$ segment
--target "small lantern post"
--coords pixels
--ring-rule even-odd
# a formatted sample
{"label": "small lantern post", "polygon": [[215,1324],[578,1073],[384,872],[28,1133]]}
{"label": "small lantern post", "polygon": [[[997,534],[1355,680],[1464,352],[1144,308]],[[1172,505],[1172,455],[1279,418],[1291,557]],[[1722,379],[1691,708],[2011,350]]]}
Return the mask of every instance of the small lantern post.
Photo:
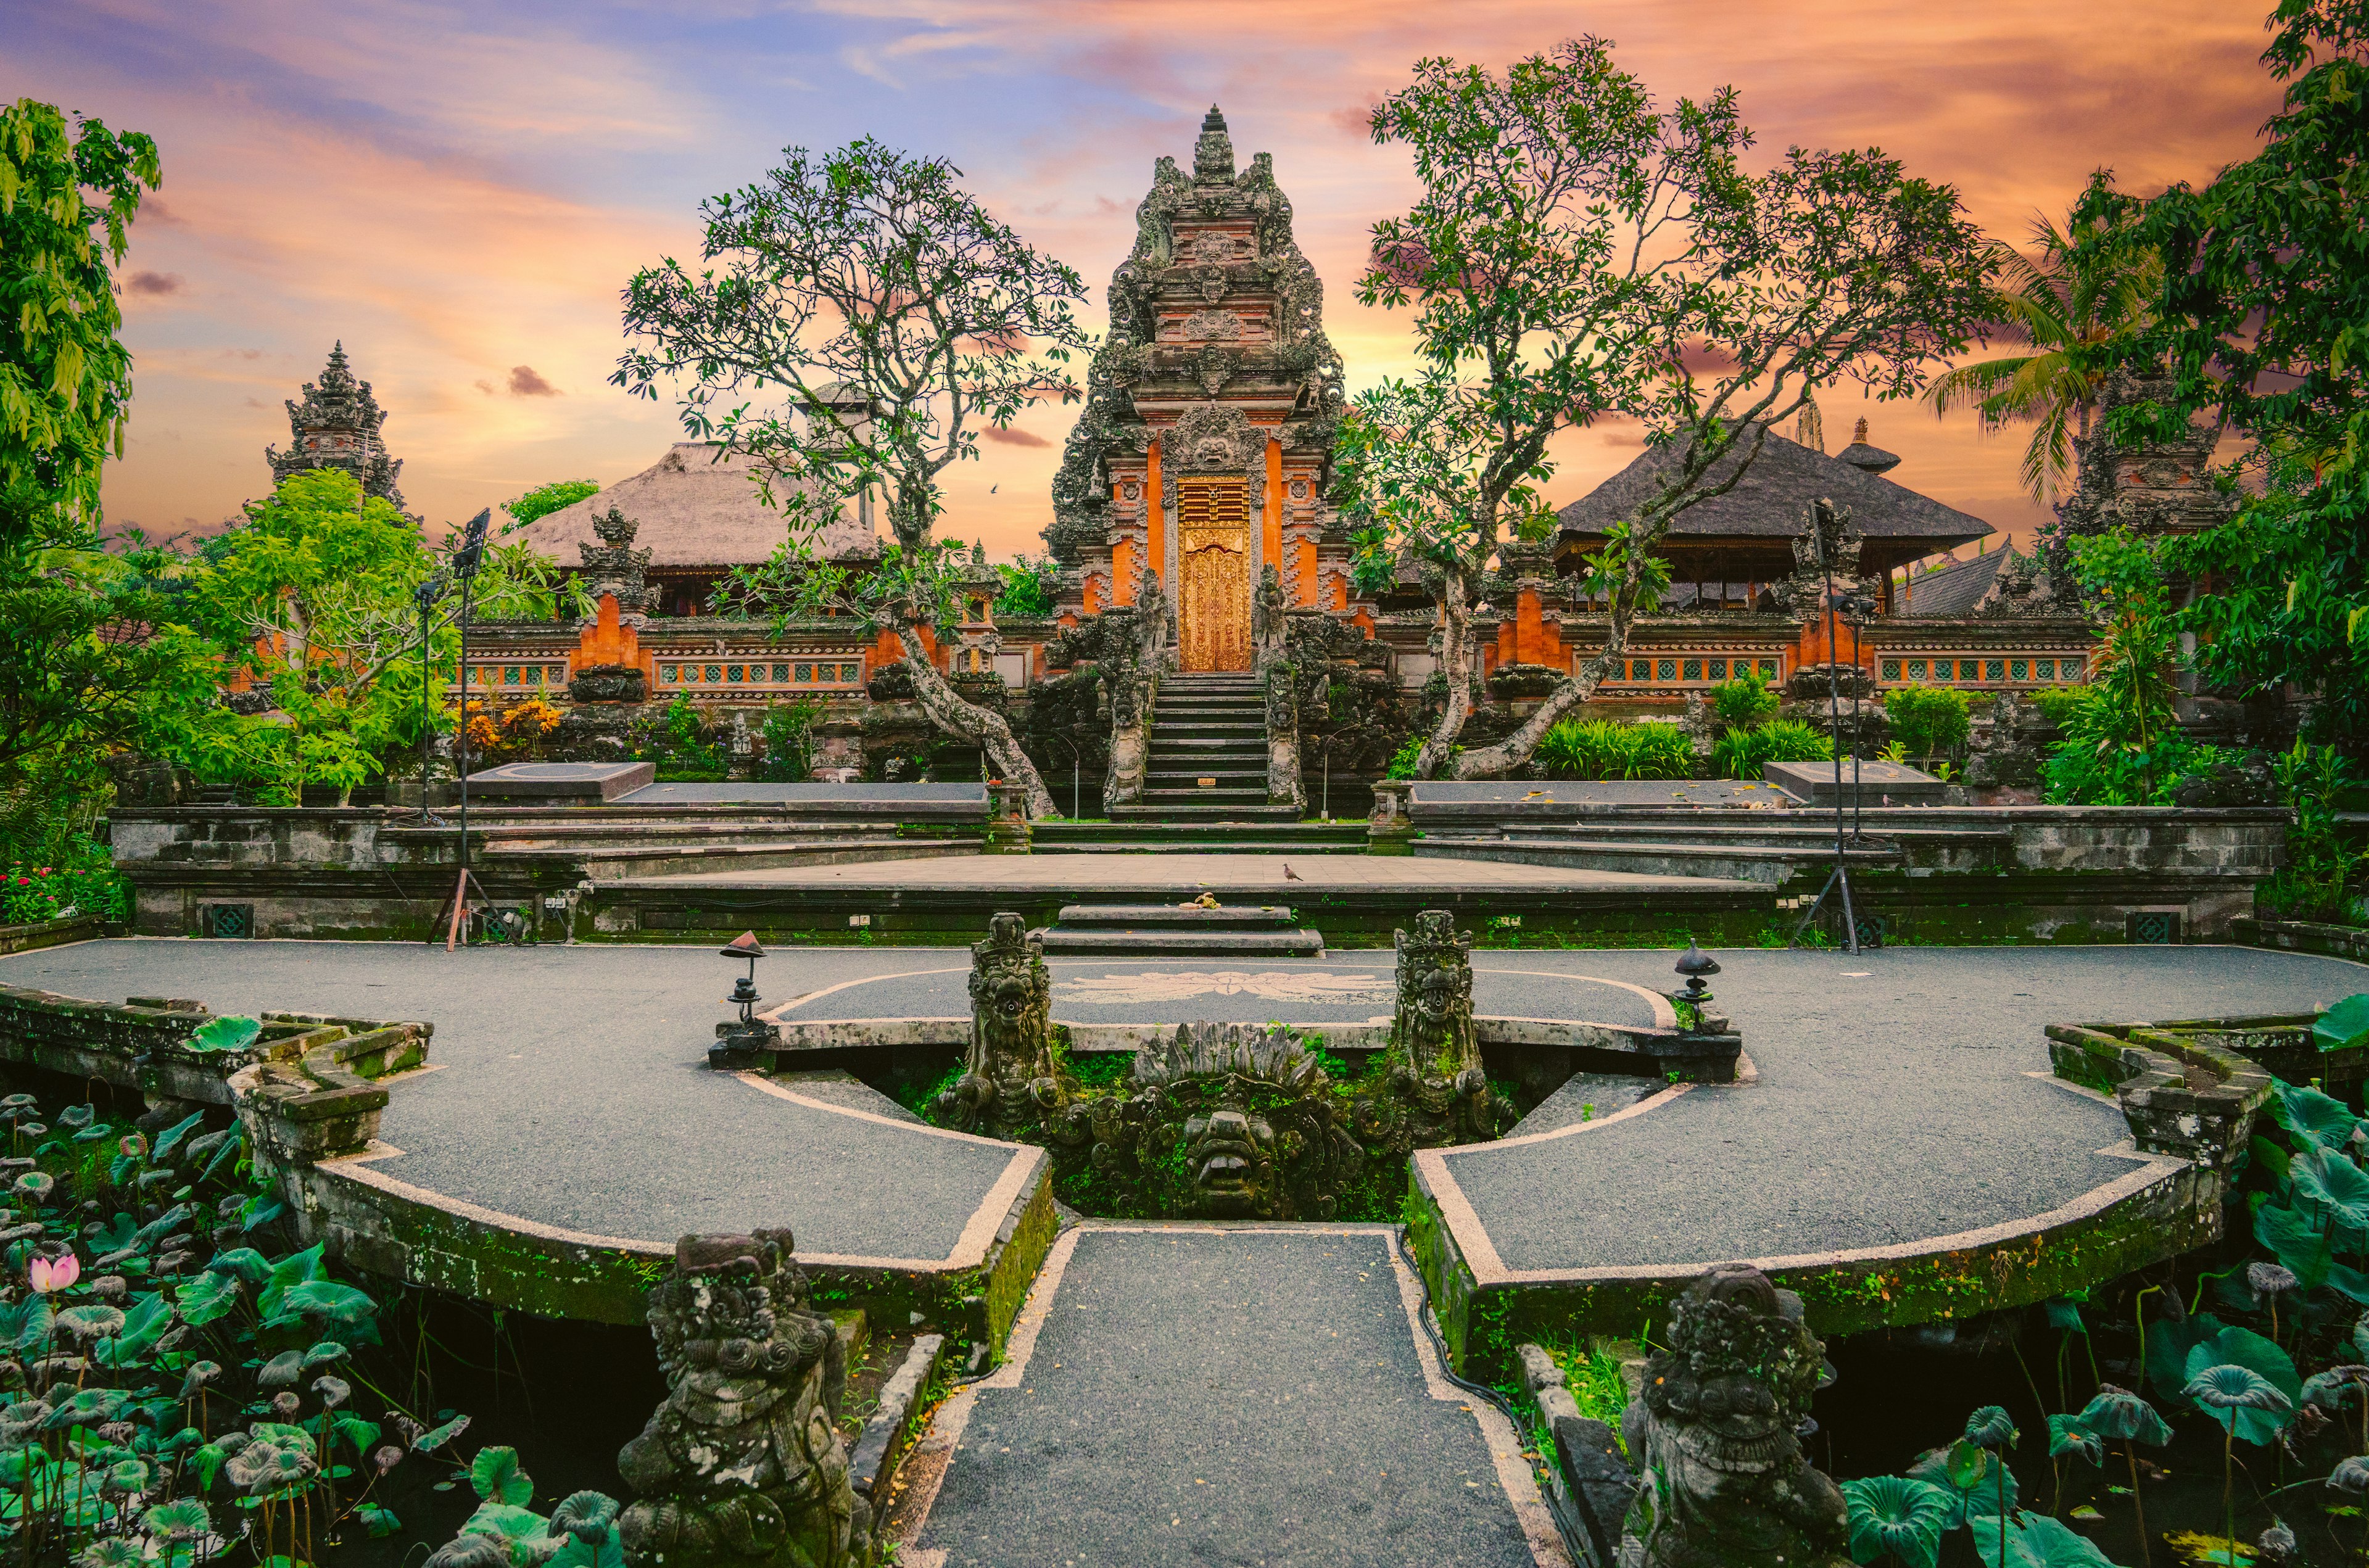
{"label": "small lantern post", "polygon": [[735,1070],[756,1065],[760,1052],[781,1046],[779,1027],[758,1017],[755,1007],[762,1000],[753,984],[757,961],[767,955],[752,931],[745,933],[718,951],[730,961],[747,963],[747,973],[735,977],[734,987],[725,1004],[738,1008],[738,1018],[715,1025],[715,1040],[709,1049],[709,1066],[721,1070]]}

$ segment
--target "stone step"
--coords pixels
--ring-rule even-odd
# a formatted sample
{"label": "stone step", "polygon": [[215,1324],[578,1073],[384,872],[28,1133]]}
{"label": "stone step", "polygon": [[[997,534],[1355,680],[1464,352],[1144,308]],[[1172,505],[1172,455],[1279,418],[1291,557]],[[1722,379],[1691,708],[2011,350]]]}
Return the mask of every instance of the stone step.
{"label": "stone step", "polygon": [[1214,853],[1303,856],[1366,853],[1365,844],[1272,841],[1265,838],[1269,824],[1246,824],[1239,830],[1254,833],[1257,837],[1230,839],[1220,843],[1165,841],[1034,842],[1031,853],[1041,854],[1205,855]]}
{"label": "stone step", "polygon": [[1113,930],[1067,931],[1056,926],[1040,933],[1044,951],[1047,956],[1321,956],[1324,950],[1321,933],[1306,927],[1289,931],[1210,932],[1165,930]]}
{"label": "stone step", "polygon": [[1299,811],[1288,805],[1264,807],[1220,805],[1119,805],[1111,808],[1112,819],[1126,821],[1232,822],[1297,821]]}
{"label": "stone step", "polygon": [[[1173,841],[1204,853],[1228,846],[1242,831],[1235,822],[1111,820],[1042,822],[1032,829],[1033,846],[1089,841]],[[1255,826],[1261,841],[1312,849],[1329,844],[1362,853],[1367,844],[1367,829],[1363,822],[1280,821],[1266,818]]]}
{"label": "stone step", "polygon": [[1265,754],[1265,740],[1258,735],[1241,737],[1219,736],[1209,737],[1169,734],[1155,731],[1150,742],[1150,750],[1155,754],[1164,750],[1184,753],[1240,752],[1262,756]]}
{"label": "stone step", "polygon": [[1231,906],[1115,904],[1077,904],[1061,907],[1057,919],[1059,928],[1137,928],[1220,929],[1290,929],[1296,925],[1296,913],[1288,905]]}

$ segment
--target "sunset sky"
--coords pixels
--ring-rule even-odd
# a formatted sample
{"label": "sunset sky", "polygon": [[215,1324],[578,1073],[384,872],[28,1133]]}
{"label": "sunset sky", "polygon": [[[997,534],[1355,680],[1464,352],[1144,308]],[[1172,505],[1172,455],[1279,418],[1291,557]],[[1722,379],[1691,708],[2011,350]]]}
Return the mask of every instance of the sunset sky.
{"label": "sunset sky", "polygon": [[[991,210],[1095,286],[1089,322],[1103,327],[1102,285],[1127,252],[1156,155],[1188,157],[1200,114],[1219,101],[1242,159],[1272,151],[1304,247],[1327,285],[1327,324],[1356,386],[1409,368],[1404,320],[1350,299],[1368,226],[1413,199],[1405,155],[1369,143],[1364,109],[1430,53],[1498,65],[1577,31],[1600,34],[1665,97],[1734,85],[1762,147],[1875,145],[1960,189],[1977,222],[2019,239],[2035,210],[2060,213],[2093,166],[2111,166],[2129,189],[2203,177],[2249,152],[2278,94],[2260,66],[2261,0],[1918,0],[1918,4],[1334,0],[869,0],[700,5],[248,0],[18,0],[0,38],[0,95],[43,99],[157,138],[166,178],[140,216],[122,279],[137,386],[127,452],[105,485],[109,519],[161,532],[214,524],[270,483],[262,450],[289,437],[283,407],[338,338],[391,414],[385,431],[410,506],[438,526],[553,478],[619,479],[653,463],[678,433],[673,406],[633,402],[605,382],[621,349],[617,293],[637,265],[696,253],[698,200],[758,177],[790,143],[828,148],[864,135],[954,160]],[[2020,437],[1983,438],[1969,420],[1843,397],[1826,410],[1830,448],[1867,414],[1875,441],[1907,458],[1891,477],[2021,533],[2042,514],[2016,491]],[[1047,407],[950,478],[944,531],[1003,553],[1036,548],[1050,476],[1075,409]],[[1594,433],[1562,443],[1553,499],[1573,499],[1634,454],[1632,435]]]}

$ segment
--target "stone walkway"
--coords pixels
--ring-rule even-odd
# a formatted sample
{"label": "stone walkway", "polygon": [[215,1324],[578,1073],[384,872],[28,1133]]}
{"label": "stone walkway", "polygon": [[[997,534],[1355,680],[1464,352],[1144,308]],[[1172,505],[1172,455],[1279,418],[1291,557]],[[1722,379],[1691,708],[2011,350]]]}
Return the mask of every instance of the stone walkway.
{"label": "stone walkway", "polygon": [[892,1527],[907,1545],[898,1561],[921,1568],[1162,1562],[1486,1568],[1567,1562],[1509,1424],[1492,1406],[1448,1385],[1415,1319],[1421,1290],[1385,1227],[1133,1228],[1091,1223],[1058,1242],[1017,1327],[1005,1366],[943,1405],[908,1474],[913,1481]]}
{"label": "stone walkway", "polygon": [[[1446,1160],[1508,1269],[1691,1264],[1896,1245],[2043,1214],[2128,1172],[2128,1162],[2100,1152],[2127,1135],[2114,1109],[2048,1081],[2042,1027],[2048,1022],[2302,1010],[2369,987],[2369,967],[2332,959],[2230,947],[1895,949],[1864,956],[1724,950],[1715,991],[1745,1036],[1757,1083],[1698,1091],[1542,1142],[1465,1150]],[[1009,1150],[761,1093],[704,1065],[733,967],[704,947],[557,946],[462,951],[401,944],[140,940],[93,943],[0,958],[0,980],[110,1001],[133,992],[196,997],[222,1011],[288,1010],[434,1022],[433,1070],[395,1086],[382,1137],[404,1152],[378,1167],[391,1176],[492,1210],[591,1234],[664,1242],[687,1231],[790,1223],[806,1251],[860,1256],[940,1257],[1011,1168]],[[1364,1022],[1390,1013],[1390,955],[1349,952],[1234,967],[1193,959],[1054,962],[1056,1018],[1082,1022]],[[787,1020],[967,1015],[967,951],[904,948],[783,950],[760,966],[770,1011]],[[1675,984],[1665,951],[1484,951],[1475,956],[1481,1013],[1651,1024],[1650,993]]]}
{"label": "stone walkway", "polygon": [[666,884],[779,887],[935,889],[1141,888],[1197,887],[1282,899],[1288,893],[1393,888],[1597,892],[1618,890],[1643,896],[1663,890],[1749,887],[1716,879],[1651,876],[1475,861],[1376,855],[1178,854],[1099,856],[1088,863],[1069,855],[995,855],[953,856],[925,861],[868,862],[667,876]]}

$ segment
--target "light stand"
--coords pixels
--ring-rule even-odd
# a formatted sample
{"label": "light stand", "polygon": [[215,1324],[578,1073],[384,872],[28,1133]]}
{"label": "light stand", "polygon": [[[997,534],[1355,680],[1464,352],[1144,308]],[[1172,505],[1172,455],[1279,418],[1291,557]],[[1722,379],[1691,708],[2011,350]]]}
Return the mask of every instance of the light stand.
{"label": "light stand", "polygon": [[468,715],[469,687],[467,658],[471,587],[481,565],[490,518],[490,509],[485,509],[467,523],[463,543],[453,555],[452,568],[461,586],[458,670],[461,692],[456,738],[459,818],[458,868],[446,944],[448,953],[455,947],[466,908],[466,894],[472,880],[469,868],[467,826],[469,756]]}
{"label": "light stand", "polygon": [[[1873,601],[1864,594],[1854,592],[1839,596],[1838,606],[1843,622],[1854,631],[1854,652],[1855,691],[1862,693],[1872,688],[1871,677],[1861,681],[1859,654],[1865,628],[1872,619],[1877,608]],[[1861,826],[1862,786],[1861,782],[1861,720],[1866,696],[1855,694],[1851,750],[1852,764],[1850,846],[1856,850],[1867,847]]]}
{"label": "light stand", "polygon": [[441,568],[418,585],[414,597],[419,612],[422,644],[422,691],[421,712],[422,722],[420,797],[416,821],[425,826],[442,822],[430,809],[429,786],[434,724],[430,683],[432,677],[430,645],[433,612],[449,589],[449,578]]}
{"label": "light stand", "polygon": [[1797,946],[1832,893],[1839,889],[1847,950],[1855,956],[1860,950],[1851,897],[1843,811],[1837,660],[1837,608],[1833,585],[1833,556],[1842,523],[1830,501],[1821,499],[1813,504],[1811,532],[1824,584],[1827,638],[1830,732],[1833,737],[1835,839],[1835,864],[1825,885],[1799,923],[1789,945]]}

